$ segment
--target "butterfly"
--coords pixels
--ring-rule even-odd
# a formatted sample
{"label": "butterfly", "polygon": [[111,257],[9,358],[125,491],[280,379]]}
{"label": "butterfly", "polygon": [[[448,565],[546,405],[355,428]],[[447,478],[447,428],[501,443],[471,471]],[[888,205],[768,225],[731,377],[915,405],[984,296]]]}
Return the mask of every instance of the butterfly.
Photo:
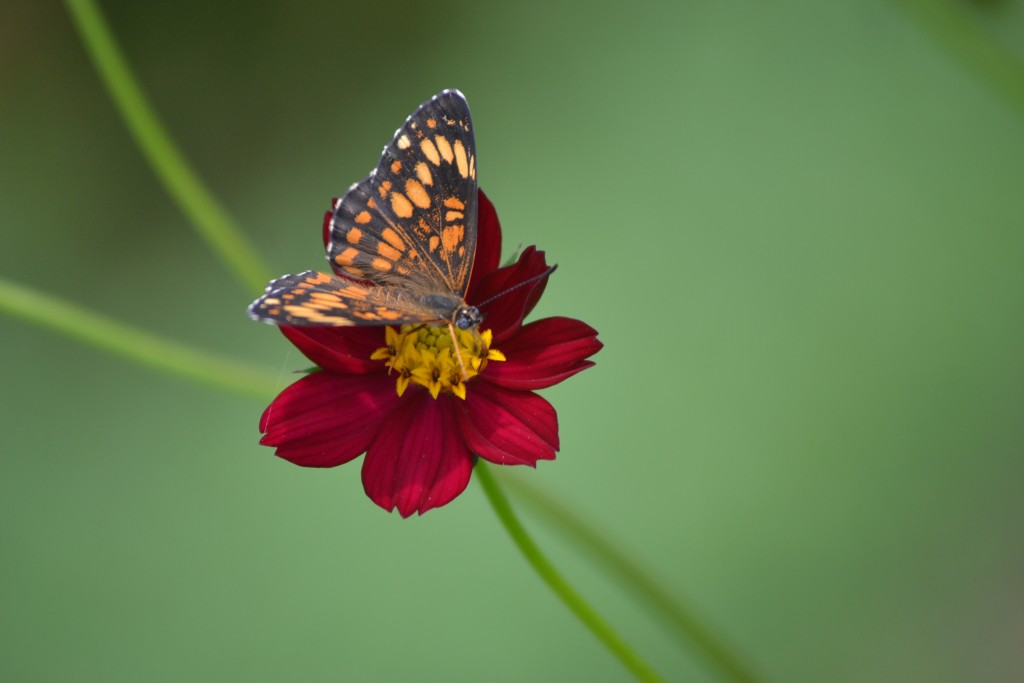
{"label": "butterfly", "polygon": [[479,309],[464,302],[477,244],[477,178],[475,142],[468,103],[462,93],[455,89],[442,91],[418,107],[395,133],[370,176],[352,185],[341,199],[336,199],[325,219],[329,237],[327,254],[333,273],[308,271],[271,280],[264,295],[248,306],[249,317],[272,324],[295,326],[345,326],[423,324],[448,324],[450,329],[476,330],[483,317]]}

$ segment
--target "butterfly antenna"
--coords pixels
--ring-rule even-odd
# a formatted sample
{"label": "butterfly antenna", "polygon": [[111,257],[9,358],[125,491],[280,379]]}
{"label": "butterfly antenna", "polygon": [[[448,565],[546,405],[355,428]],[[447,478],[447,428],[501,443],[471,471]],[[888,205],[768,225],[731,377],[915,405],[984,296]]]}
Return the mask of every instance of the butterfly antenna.
{"label": "butterfly antenna", "polygon": [[502,291],[491,297],[475,305],[479,308],[482,308],[495,300],[516,290],[548,276],[554,272],[559,267],[555,264],[552,265],[543,272]]}

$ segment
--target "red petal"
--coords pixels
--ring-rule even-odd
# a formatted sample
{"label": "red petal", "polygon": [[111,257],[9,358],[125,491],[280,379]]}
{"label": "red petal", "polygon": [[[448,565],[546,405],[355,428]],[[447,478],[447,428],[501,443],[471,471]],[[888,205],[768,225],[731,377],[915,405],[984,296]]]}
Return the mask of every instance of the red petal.
{"label": "red petal", "polygon": [[500,223],[495,208],[483,191],[478,189],[478,235],[475,259],[467,292],[467,299],[471,296],[469,292],[474,292],[481,279],[498,268],[501,256],[501,232]]}
{"label": "red petal", "polygon": [[414,388],[405,394],[402,407],[388,419],[386,428],[381,430],[367,452],[362,471],[364,490],[373,501],[389,512],[396,507],[403,517],[445,505],[461,493],[469,482],[473,461],[457,425],[452,402],[460,400],[446,395],[434,401],[425,390]]}
{"label": "red petal", "polygon": [[496,348],[504,354],[507,360],[489,362],[481,378],[510,389],[533,390],[547,388],[595,364],[586,360],[604,346],[597,338],[597,331],[579,320],[562,317],[554,317],[536,321],[522,327],[516,334]]}
{"label": "red petal", "polygon": [[324,369],[343,374],[361,374],[385,371],[383,362],[369,359],[372,353],[385,345],[384,327],[297,327],[281,326],[280,330],[308,359]]}
{"label": "red petal", "polygon": [[485,317],[482,327],[493,331],[495,342],[502,342],[519,329],[525,316],[533,309],[544,290],[548,277],[546,276],[526,285],[511,289],[517,285],[543,273],[548,268],[543,251],[539,251],[532,245],[524,250],[516,264],[492,272],[482,279],[474,297],[468,303],[475,304],[498,294],[503,294],[482,308]]}
{"label": "red petal", "polygon": [[340,204],[341,204],[342,198],[336,197],[332,199],[331,205],[331,209],[325,213],[322,230],[322,236],[325,249],[328,246],[331,234],[331,223],[334,213]]}
{"label": "red petal", "polygon": [[460,404],[459,419],[471,452],[495,464],[536,466],[536,461],[554,459],[559,446],[556,410],[543,398],[531,392],[515,391],[481,382],[467,387],[468,399]]}
{"label": "red petal", "polygon": [[325,248],[327,247],[330,239],[331,229],[331,223],[333,216],[333,211],[326,211],[324,217],[322,227],[322,236]]}
{"label": "red petal", "polygon": [[299,465],[311,467],[332,467],[349,461],[366,451],[381,425],[399,404],[393,379],[384,374],[374,375],[341,375],[320,371],[306,376],[285,389],[264,412],[260,422],[260,431],[265,433],[259,443],[276,447],[277,455]]}

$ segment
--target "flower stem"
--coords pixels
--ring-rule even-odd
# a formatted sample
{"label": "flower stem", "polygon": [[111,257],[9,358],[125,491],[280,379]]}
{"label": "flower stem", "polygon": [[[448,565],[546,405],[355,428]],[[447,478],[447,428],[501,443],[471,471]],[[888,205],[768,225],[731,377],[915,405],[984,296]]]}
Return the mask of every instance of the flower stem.
{"label": "flower stem", "polygon": [[0,279],[0,312],[5,312],[72,337],[119,356],[159,370],[232,392],[262,398],[273,395],[278,383],[274,375],[255,369],[229,358],[222,358],[137,329],[24,286]]}
{"label": "flower stem", "polygon": [[177,148],[145,97],[125,61],[97,5],[91,0],[67,0],[66,5],[83,42],[108,92],[140,149],[159,179],[206,242],[233,273],[249,289],[260,292],[270,278],[262,260],[215,198],[209,193]]}
{"label": "flower stem", "polygon": [[987,33],[970,14],[966,3],[953,0],[898,0],[905,10],[931,37],[942,49],[963,63],[966,67],[1003,97],[1019,114],[1024,115],[1024,65],[995,38]]}
{"label": "flower stem", "polygon": [[660,681],[661,679],[651,667],[639,657],[587,602],[575,591],[542,553],[516,517],[505,495],[485,463],[480,460],[475,469],[477,478],[494,510],[517,546],[530,564],[542,579],[598,639],[641,681]]}
{"label": "flower stem", "polygon": [[717,668],[723,679],[737,683],[758,683],[759,679],[747,666],[739,656],[714,635],[712,630],[702,622],[692,609],[683,605],[658,584],[655,580],[620,551],[617,546],[589,527],[568,509],[516,476],[501,477],[504,484],[512,489],[514,495],[530,505],[557,529],[591,555],[638,598],[671,627],[679,640],[694,647]]}

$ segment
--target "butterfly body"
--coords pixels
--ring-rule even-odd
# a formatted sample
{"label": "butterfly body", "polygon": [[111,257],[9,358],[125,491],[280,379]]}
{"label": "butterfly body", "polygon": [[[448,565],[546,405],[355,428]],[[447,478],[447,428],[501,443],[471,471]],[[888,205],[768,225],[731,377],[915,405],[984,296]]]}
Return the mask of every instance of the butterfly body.
{"label": "butterfly body", "polygon": [[450,322],[460,329],[468,329],[477,325],[482,321],[482,315],[476,307],[466,305],[461,299],[437,294],[431,294],[424,297],[422,301],[425,306],[435,308],[440,311],[449,311],[446,321]]}
{"label": "butterfly body", "polygon": [[483,320],[479,310],[464,302],[476,251],[477,229],[476,150],[468,103],[458,90],[445,90],[417,108],[395,133],[370,176],[352,186],[327,215],[325,227],[329,234],[327,257],[334,273],[305,272],[272,280],[265,293],[248,308],[251,317],[271,324],[305,326],[397,325],[409,323],[448,324],[461,329],[473,329]]}

